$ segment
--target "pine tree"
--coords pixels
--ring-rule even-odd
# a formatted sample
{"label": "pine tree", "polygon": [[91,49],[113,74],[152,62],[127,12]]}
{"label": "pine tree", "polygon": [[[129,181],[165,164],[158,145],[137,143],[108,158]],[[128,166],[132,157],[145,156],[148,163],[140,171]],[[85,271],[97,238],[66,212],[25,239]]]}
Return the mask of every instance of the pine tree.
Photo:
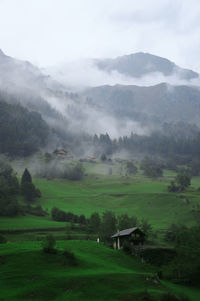
{"label": "pine tree", "polygon": [[23,176],[22,174],[21,185],[23,185],[25,183],[32,183],[32,178],[30,173],[27,168],[24,170]]}
{"label": "pine tree", "polygon": [[26,167],[22,176],[21,183],[21,193],[24,197],[25,200],[29,202],[34,201],[34,200],[36,197],[40,197],[41,195],[39,190],[37,190],[32,182],[32,178],[30,173]]}

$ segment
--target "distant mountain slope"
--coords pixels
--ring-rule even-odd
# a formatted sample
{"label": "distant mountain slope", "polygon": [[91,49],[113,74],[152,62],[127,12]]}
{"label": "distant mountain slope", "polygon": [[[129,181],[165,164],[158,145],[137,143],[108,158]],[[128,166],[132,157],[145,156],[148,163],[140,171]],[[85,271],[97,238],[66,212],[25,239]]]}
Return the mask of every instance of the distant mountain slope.
{"label": "distant mountain slope", "polygon": [[140,52],[138,53],[121,56],[114,59],[107,59],[95,60],[97,67],[102,70],[109,72],[114,71],[114,70],[131,77],[135,77],[138,78],[153,72],[159,72],[166,76],[169,76],[175,74],[181,79],[185,79],[189,80],[198,77],[198,73],[191,70],[185,69],[179,67],[174,63],[167,59],[147,53]]}
{"label": "distant mountain slope", "polygon": [[38,88],[42,89],[47,88],[45,89],[55,88],[59,89],[63,86],[57,82],[51,79],[49,75],[44,75],[40,69],[29,62],[16,59],[8,56],[0,49],[0,88],[6,88],[10,89],[25,88],[34,89]]}
{"label": "distant mountain slope", "polygon": [[[174,86],[167,84],[160,84],[152,86],[117,85],[113,86],[106,85],[88,89],[78,94],[74,93],[68,93],[65,87],[61,84],[55,81],[49,76],[44,75],[42,71],[30,63],[14,59],[6,55],[0,50],[0,98],[10,104],[18,103],[32,111],[39,112],[55,133],[54,138],[59,137],[56,143],[60,143],[60,139],[64,141],[72,141],[74,136],[84,133],[91,134],[99,134],[108,132],[113,137],[128,135],[132,132],[141,133],[146,132],[146,128],[151,131],[151,126],[156,127],[161,125],[166,122],[176,122],[180,121],[192,123],[200,124],[200,91],[197,87],[187,86]],[[105,73],[114,70],[130,76],[141,76],[141,82],[143,82],[142,76],[155,72],[159,72],[166,76],[171,75],[175,72],[186,79],[193,79],[199,75],[191,70],[182,69],[166,59],[157,57],[150,54],[138,53],[131,55],[124,56],[116,59],[100,60],[94,61],[99,67],[107,71],[102,73],[104,78]],[[84,72],[84,76],[88,75]],[[125,75],[125,83],[127,83]]]}
{"label": "distant mountain slope", "polygon": [[24,107],[31,111],[35,111],[41,114],[51,127],[59,127],[63,128],[66,127],[66,121],[62,115],[63,109],[67,99],[70,99],[70,96],[63,85],[54,80],[49,76],[44,74],[38,67],[28,62],[15,59],[5,54],[0,49],[0,98],[10,104],[17,104],[19,103]]}
{"label": "distant mountain slope", "polygon": [[147,87],[129,86],[123,86],[119,85],[111,86],[103,86],[89,89],[85,92],[85,96],[89,104],[116,116],[119,118],[127,118],[134,119],[141,122],[145,122],[148,120],[155,121],[159,123],[180,121],[189,122],[200,124],[200,91],[198,88],[186,86],[171,86],[167,84],[159,84],[159,85]]}

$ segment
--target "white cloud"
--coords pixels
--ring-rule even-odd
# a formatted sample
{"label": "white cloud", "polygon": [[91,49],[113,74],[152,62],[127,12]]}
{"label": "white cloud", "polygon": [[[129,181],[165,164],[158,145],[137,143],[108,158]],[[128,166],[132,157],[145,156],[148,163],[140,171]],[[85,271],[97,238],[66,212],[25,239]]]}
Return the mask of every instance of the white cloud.
{"label": "white cloud", "polygon": [[9,55],[23,59],[27,59],[42,66],[47,66],[54,65],[66,59],[73,59],[89,57],[114,57],[120,55],[141,51],[148,52],[166,57],[184,67],[200,71],[199,55],[200,43],[199,37],[200,31],[200,0],[142,0],[138,1],[134,0],[103,0],[99,1],[87,0],[75,0],[71,1],[67,0],[6,0],[0,2],[0,47]]}
{"label": "white cloud", "polygon": [[159,72],[151,72],[146,75],[139,78],[131,77],[125,75],[116,71],[108,72],[98,69],[93,60],[87,59],[82,59],[80,60],[74,61],[59,65],[53,68],[47,68],[46,73],[51,75],[55,79],[73,91],[77,90],[78,91],[84,90],[85,88],[106,85],[114,85],[118,84],[123,85],[151,86],[161,83],[167,83],[171,85],[191,85],[200,86],[200,79],[198,78],[191,80],[186,80],[180,79],[181,77],[180,70],[175,69],[173,74],[169,76],[166,76]]}

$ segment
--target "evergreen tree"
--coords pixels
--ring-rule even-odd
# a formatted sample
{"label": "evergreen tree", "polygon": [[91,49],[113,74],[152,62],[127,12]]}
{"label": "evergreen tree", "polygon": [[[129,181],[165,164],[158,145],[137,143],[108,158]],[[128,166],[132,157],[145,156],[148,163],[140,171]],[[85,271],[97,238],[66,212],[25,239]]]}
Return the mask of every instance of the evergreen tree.
{"label": "evergreen tree", "polygon": [[99,232],[101,221],[99,214],[95,212],[96,213],[94,213],[90,216],[89,223],[89,228],[90,232],[95,233],[99,233]]}
{"label": "evergreen tree", "polygon": [[34,201],[35,198],[41,196],[41,194],[39,190],[35,188],[34,184],[32,182],[32,178],[30,173],[26,167],[22,176],[21,183],[21,193],[26,201],[30,202]]}
{"label": "evergreen tree", "polygon": [[110,241],[112,235],[117,231],[116,222],[117,222],[116,219],[115,214],[111,211],[107,211],[103,213],[101,226],[100,228],[100,232],[101,238],[105,241]]}
{"label": "evergreen tree", "polygon": [[22,176],[21,183],[22,186],[24,183],[32,183],[32,178],[30,173],[26,167]]}
{"label": "evergreen tree", "polygon": [[136,226],[138,222],[136,217],[132,216],[133,217],[129,217],[128,214],[121,214],[118,218],[118,228],[120,231],[126,229],[131,228]]}

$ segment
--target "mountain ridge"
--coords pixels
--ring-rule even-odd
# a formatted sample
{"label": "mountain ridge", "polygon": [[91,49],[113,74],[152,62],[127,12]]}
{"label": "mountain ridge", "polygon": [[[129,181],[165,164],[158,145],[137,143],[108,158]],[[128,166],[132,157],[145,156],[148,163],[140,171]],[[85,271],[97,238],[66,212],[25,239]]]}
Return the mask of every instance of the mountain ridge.
{"label": "mountain ridge", "polygon": [[115,58],[99,59],[93,60],[98,68],[105,71],[110,72],[115,70],[122,74],[128,75],[129,76],[138,78],[150,73],[155,72],[159,72],[166,76],[169,76],[173,74],[177,74],[181,79],[185,79],[190,80],[199,77],[198,73],[193,71],[193,70],[182,68],[178,66],[174,63],[168,59],[148,53],[141,52],[133,53],[127,55],[119,56]]}

